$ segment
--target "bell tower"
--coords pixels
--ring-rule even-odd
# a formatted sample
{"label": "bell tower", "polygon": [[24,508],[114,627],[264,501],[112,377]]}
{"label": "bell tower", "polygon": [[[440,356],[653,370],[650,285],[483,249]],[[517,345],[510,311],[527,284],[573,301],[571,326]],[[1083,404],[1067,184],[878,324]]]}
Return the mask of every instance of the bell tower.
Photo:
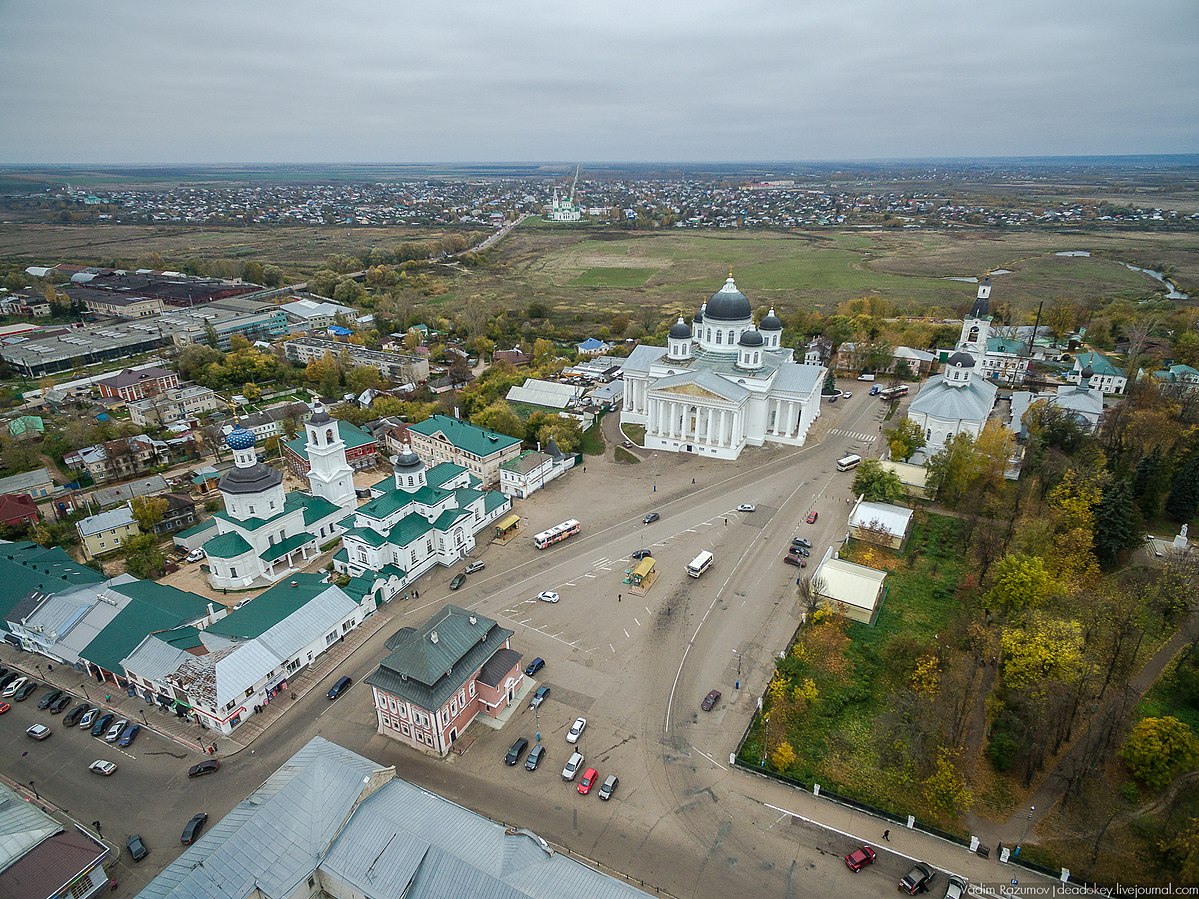
{"label": "bell tower", "polygon": [[308,477],[311,492],[343,508],[353,510],[356,506],[356,497],[353,481],[353,470],[347,462],[345,443],[341,440],[337,421],[329,416],[327,411],[319,401],[313,407],[313,415],[305,425],[307,437],[306,449],[310,466]]}

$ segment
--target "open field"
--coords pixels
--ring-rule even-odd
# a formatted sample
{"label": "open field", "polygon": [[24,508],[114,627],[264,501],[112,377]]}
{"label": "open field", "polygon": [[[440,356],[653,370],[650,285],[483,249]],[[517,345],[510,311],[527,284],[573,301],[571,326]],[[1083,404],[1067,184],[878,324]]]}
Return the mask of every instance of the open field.
{"label": "open field", "polygon": [[585,271],[571,282],[572,286],[593,287],[635,288],[643,286],[658,270],[657,268],[593,267]]}

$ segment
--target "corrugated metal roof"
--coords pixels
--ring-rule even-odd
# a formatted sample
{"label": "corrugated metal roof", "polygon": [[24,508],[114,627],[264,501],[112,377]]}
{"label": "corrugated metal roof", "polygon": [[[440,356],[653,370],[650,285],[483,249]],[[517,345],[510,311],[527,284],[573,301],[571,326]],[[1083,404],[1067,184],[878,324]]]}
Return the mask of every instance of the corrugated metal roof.
{"label": "corrugated metal roof", "polygon": [[62,829],[61,825],[35,805],[24,800],[6,786],[0,784],[0,870],[5,869],[45,839]]}
{"label": "corrugated metal roof", "polygon": [[135,524],[132,512],[127,506],[115,509],[85,518],[77,522],[77,528],[80,534],[85,537],[108,530]]}
{"label": "corrugated metal roof", "polygon": [[968,384],[956,388],[946,381],[944,375],[936,375],[927,381],[909,407],[909,413],[920,413],[948,421],[970,421],[983,422],[991,412],[998,388],[995,384],[976,376],[971,378]]}

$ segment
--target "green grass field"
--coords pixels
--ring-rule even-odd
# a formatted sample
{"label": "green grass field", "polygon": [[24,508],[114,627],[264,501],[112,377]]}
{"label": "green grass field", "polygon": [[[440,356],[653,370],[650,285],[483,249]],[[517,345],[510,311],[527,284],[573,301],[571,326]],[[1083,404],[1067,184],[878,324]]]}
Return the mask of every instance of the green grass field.
{"label": "green grass field", "polygon": [[657,268],[592,267],[583,272],[571,282],[571,286],[590,287],[635,288],[643,286],[656,272]]}

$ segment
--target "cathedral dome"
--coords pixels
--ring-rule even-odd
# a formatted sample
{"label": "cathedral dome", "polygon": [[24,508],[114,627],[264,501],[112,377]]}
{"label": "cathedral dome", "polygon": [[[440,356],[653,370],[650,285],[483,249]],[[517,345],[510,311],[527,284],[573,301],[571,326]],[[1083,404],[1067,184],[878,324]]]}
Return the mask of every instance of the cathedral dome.
{"label": "cathedral dome", "polygon": [[738,289],[735,284],[734,279],[730,276],[726,281],[723,287],[711,296],[706,305],[705,315],[705,321],[738,322],[751,319],[752,313],[749,301]]}
{"label": "cathedral dome", "polygon": [[961,352],[956,352],[947,359],[947,364],[959,368],[973,368],[975,364],[974,358],[967,353]]}
{"label": "cathedral dome", "polygon": [[410,446],[406,446],[404,450],[394,459],[393,466],[396,470],[407,471],[414,470],[421,467],[423,464],[420,459],[413,451]]}
{"label": "cathedral dome", "polygon": [[743,332],[739,340],[739,345],[745,347],[762,347],[764,343],[763,335],[758,331],[753,329]]}
{"label": "cathedral dome", "polygon": [[781,331],[783,328],[783,324],[780,318],[777,317],[773,308],[771,308],[770,312],[762,321],[759,326],[759,331]]}
{"label": "cathedral dome", "polygon": [[247,450],[254,447],[256,440],[256,435],[239,424],[235,428],[226,438],[225,442],[228,448],[232,450]]}
{"label": "cathedral dome", "polygon": [[668,336],[673,339],[690,339],[692,335],[691,330],[683,321],[681,316],[678,321],[670,328]]}
{"label": "cathedral dome", "polygon": [[318,400],[313,407],[313,414],[308,423],[318,425],[328,423],[333,420],[329,415],[324,405]]}
{"label": "cathedral dome", "polygon": [[257,462],[247,467],[234,467],[225,472],[219,482],[219,489],[222,493],[241,494],[258,494],[280,485],[283,479],[281,472],[262,462]]}
{"label": "cathedral dome", "polygon": [[1080,383],[1087,383],[1094,377],[1094,370],[1088,365],[1080,372]]}
{"label": "cathedral dome", "polygon": [[706,303],[702,305],[693,318],[693,321],[699,323],[703,321],[704,316],[706,309]]}

